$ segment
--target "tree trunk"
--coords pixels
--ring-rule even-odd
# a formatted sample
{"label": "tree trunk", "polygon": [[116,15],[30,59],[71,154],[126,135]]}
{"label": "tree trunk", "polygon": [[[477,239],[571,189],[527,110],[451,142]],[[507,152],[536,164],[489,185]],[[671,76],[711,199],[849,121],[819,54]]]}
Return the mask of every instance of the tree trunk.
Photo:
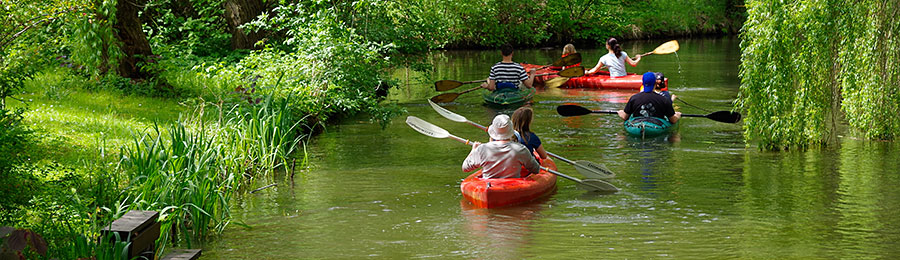
{"label": "tree trunk", "polygon": [[232,35],[231,42],[233,49],[253,49],[255,43],[262,39],[265,35],[261,32],[247,32],[237,27],[253,20],[265,11],[265,6],[261,0],[227,0],[225,4],[225,17]]}
{"label": "tree trunk", "polygon": [[117,30],[117,36],[122,44],[121,49],[124,55],[119,61],[118,72],[121,76],[134,79],[143,79],[149,76],[146,72],[142,71],[138,68],[137,63],[149,56],[153,54],[146,36],[142,30],[142,24],[138,16],[139,7],[143,5],[143,0],[119,0],[116,5],[117,9],[116,14],[116,22],[113,27]]}

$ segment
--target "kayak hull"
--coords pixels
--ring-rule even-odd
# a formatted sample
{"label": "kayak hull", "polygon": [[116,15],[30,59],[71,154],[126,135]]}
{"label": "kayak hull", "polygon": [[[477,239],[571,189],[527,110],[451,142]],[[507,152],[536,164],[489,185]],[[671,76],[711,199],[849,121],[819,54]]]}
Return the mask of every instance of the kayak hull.
{"label": "kayak hull", "polygon": [[521,105],[531,100],[537,92],[535,88],[524,87],[519,89],[502,89],[495,91],[490,91],[483,94],[483,98],[486,104],[501,107]]}
{"label": "kayak hull", "polygon": [[656,117],[633,117],[623,123],[627,133],[633,136],[644,137],[649,137],[661,135],[667,133],[672,127],[674,125],[665,119]]}
{"label": "kayak hull", "polygon": [[[552,173],[542,170],[537,174],[532,174],[524,178],[486,179],[480,178],[481,174],[481,169],[477,172],[470,175],[462,181],[460,188],[464,197],[476,207],[481,208],[492,208],[516,205],[544,197],[555,191],[557,177]],[[542,166],[551,169],[556,170],[556,164],[549,158],[542,161]]]}
{"label": "kayak hull", "polygon": [[[571,78],[564,84],[559,87],[562,88],[590,88],[613,89],[624,89],[639,90],[642,86],[642,75],[630,73],[624,76],[611,78],[608,71],[600,71],[592,74],[587,74],[583,76]],[[547,80],[558,77],[558,75],[547,75],[543,76],[536,76],[533,83],[537,86],[543,85]],[[558,71],[548,69],[544,69],[536,72],[538,74],[553,73]],[[542,66],[530,64],[522,64],[526,69],[539,68]],[[665,81],[668,82],[668,77]]]}

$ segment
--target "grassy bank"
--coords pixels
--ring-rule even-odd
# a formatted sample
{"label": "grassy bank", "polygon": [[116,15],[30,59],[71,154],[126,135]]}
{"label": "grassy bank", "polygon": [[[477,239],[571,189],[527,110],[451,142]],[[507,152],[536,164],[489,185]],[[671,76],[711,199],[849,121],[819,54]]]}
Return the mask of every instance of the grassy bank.
{"label": "grassy bank", "polygon": [[[265,184],[275,182],[271,173],[282,168],[289,172],[305,164],[303,152],[307,134],[303,122],[288,106],[290,99],[261,94],[248,99],[247,91],[221,91],[217,88],[193,89],[194,96],[150,97],[131,93],[120,86],[111,87],[79,76],[65,69],[48,68],[25,83],[25,94],[18,96],[22,101],[9,102],[13,108],[27,107],[22,123],[30,129],[34,137],[28,145],[20,147],[25,153],[25,162],[9,172],[4,172],[0,190],[0,226],[13,226],[33,231],[49,242],[50,256],[65,259],[114,254],[115,246],[96,244],[99,228],[130,210],[153,210],[161,212],[162,234],[159,244],[160,253],[170,245],[182,247],[197,247],[199,242],[222,230],[230,223],[229,200],[257,182]],[[187,70],[172,82],[182,81],[178,87],[184,89],[221,84],[221,79]]]}

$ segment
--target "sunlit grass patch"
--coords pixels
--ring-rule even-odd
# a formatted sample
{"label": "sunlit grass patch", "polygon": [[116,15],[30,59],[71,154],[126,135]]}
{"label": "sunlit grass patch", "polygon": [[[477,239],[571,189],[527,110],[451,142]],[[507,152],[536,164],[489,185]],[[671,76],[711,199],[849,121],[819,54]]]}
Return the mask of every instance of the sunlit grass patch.
{"label": "sunlit grass patch", "polygon": [[[69,163],[84,159],[97,157],[97,150],[115,151],[133,138],[132,136],[146,131],[156,123],[165,125],[173,123],[187,108],[174,100],[136,96],[124,96],[113,91],[105,90],[87,91],[85,87],[77,84],[69,84],[65,82],[77,82],[81,84],[92,84],[87,81],[75,81],[67,78],[74,77],[61,70],[50,70],[40,74],[26,84],[25,94],[16,96],[27,103],[28,110],[25,115],[25,123],[39,133],[42,149],[46,156],[62,163]],[[47,95],[48,91],[62,92],[64,88],[65,95]],[[11,102],[13,106],[27,106],[17,101]]]}

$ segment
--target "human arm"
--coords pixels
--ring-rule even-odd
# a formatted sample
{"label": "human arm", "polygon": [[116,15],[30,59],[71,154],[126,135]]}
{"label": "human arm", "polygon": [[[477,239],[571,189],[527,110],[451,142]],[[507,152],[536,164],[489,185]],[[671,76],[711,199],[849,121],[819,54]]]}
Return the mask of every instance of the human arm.
{"label": "human arm", "polygon": [[618,110],[617,113],[619,117],[623,120],[628,120],[628,114],[623,110]]}
{"label": "human arm", "polygon": [[472,149],[464,161],[462,165],[462,172],[470,172],[482,166],[484,160],[481,151],[478,149],[481,143],[475,142],[473,145]]}
{"label": "human arm", "polygon": [[603,64],[602,59],[597,61],[599,62],[594,67],[589,70],[585,72],[585,75],[594,73],[598,70],[599,70],[607,65]]}
{"label": "human arm", "polygon": [[626,58],[624,59],[627,63],[633,67],[636,67],[639,62],[641,59],[642,55],[638,55],[633,59],[631,58],[626,56]]}
{"label": "human arm", "polygon": [[680,112],[675,112],[675,114],[669,117],[668,118],[669,122],[674,124],[675,123],[680,120],[682,113]]}
{"label": "human arm", "polygon": [[673,105],[670,101],[667,106],[664,107],[664,114],[668,119],[669,122],[674,124],[675,123],[681,118],[682,113],[680,112],[676,112]]}
{"label": "human arm", "polygon": [[486,82],[485,82],[480,85],[481,87],[489,90],[492,91],[496,90],[496,81],[495,81],[492,79],[488,78]]}
{"label": "human arm", "polygon": [[525,147],[521,146],[522,150],[520,150],[519,155],[519,159],[525,169],[529,171],[530,173],[534,174],[539,172],[541,167],[533,155],[531,155]]}
{"label": "human arm", "polygon": [[543,149],[543,145],[540,145],[535,151],[537,152],[541,159],[546,159],[548,158],[548,154],[544,148]]}
{"label": "human arm", "polygon": [[526,80],[522,81],[523,85],[524,85],[529,88],[533,88],[533,83],[536,69],[531,69],[527,71],[527,76],[528,78]]}

